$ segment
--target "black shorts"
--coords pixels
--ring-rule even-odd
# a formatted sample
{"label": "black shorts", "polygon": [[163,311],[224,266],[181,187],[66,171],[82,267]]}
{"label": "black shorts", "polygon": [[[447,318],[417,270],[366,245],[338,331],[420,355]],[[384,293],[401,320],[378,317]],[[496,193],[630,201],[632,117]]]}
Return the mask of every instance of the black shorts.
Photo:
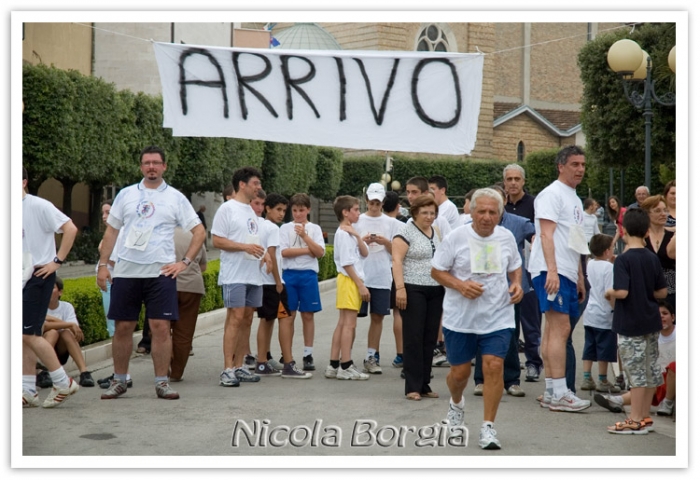
{"label": "black shorts", "polygon": [[23,335],[29,335],[42,336],[42,328],[45,321],[51,297],[55,283],[56,274],[54,273],[44,279],[33,275],[27,282],[23,289]]}
{"label": "black shorts", "polygon": [[385,316],[390,314],[390,304],[391,290],[386,289],[368,288],[370,295],[370,303],[363,301],[357,317],[365,317],[368,315],[368,311],[372,314],[377,314]]}
{"label": "black shorts", "polygon": [[120,277],[114,278],[112,283],[108,318],[116,320],[129,321],[138,321],[142,304],[146,305],[146,319],[162,319],[174,321],[179,319],[176,278],[160,275],[159,277],[143,278],[126,278]]}
{"label": "black shorts", "polygon": [[276,289],[276,285],[263,285],[263,293],[262,306],[257,309],[258,318],[270,321],[280,318],[286,318],[287,315],[279,317],[280,304],[281,302],[283,308],[287,313],[290,312],[287,297],[287,293],[286,288],[283,283],[283,289],[281,293],[278,293]]}

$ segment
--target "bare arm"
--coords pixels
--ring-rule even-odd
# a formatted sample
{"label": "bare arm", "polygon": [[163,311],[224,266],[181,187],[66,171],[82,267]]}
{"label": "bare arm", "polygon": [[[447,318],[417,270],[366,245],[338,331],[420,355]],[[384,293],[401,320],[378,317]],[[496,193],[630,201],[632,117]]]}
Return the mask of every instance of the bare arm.
{"label": "bare arm", "polygon": [[510,281],[509,292],[511,298],[510,303],[513,304],[519,303],[522,299],[524,294],[521,284],[522,280],[522,267],[518,267],[517,269],[511,272],[508,272],[508,276]]}
{"label": "bare arm", "polygon": [[[75,240],[78,230],[70,219],[61,226],[63,233],[60,247],[56,255],[59,260],[65,260],[71,249]],[[38,277],[46,278],[59,269],[60,264],[51,261],[35,271],[34,275]]]}
{"label": "bare arm", "polygon": [[668,292],[667,288],[662,288],[664,289],[661,289],[654,291],[654,298],[661,299],[666,298],[668,293]]}
{"label": "bare arm", "polygon": [[279,247],[270,246],[272,247],[268,247],[268,253],[271,259],[271,264],[272,274],[274,278],[277,292],[281,293],[283,286],[281,278],[279,274],[279,271],[276,254],[276,249]]}
{"label": "bare arm", "polygon": [[481,284],[472,280],[460,280],[448,272],[432,268],[431,271],[431,277],[443,286],[458,291],[463,296],[469,299],[476,299],[484,293],[483,284]]}
{"label": "bare arm", "polygon": [[674,234],[666,248],[666,252],[668,257],[675,260],[676,258],[676,237],[675,232],[674,230]]}
{"label": "bare arm", "polygon": [[549,295],[559,291],[559,280],[556,262],[554,240],[553,241],[554,234],[557,224],[550,220],[540,219],[540,235],[544,259],[547,266],[547,275],[545,285],[545,289]]}
{"label": "bare arm", "polygon": [[118,230],[107,223],[106,230],[101,243],[99,266],[98,268],[96,281],[99,288],[106,292],[107,290],[106,284],[108,280],[111,281],[111,277],[108,269],[106,266],[108,263],[116,242],[118,235]]}
{"label": "bare arm", "polygon": [[264,251],[263,247],[259,245],[235,242],[226,238],[215,235],[212,235],[212,242],[214,247],[221,250],[232,252],[244,252],[259,258],[263,255]]}
{"label": "bare arm", "polygon": [[406,308],[407,301],[403,271],[403,262],[409,246],[404,240],[396,236],[392,241],[392,273],[396,289],[396,306],[402,310]]}
{"label": "bare arm", "polygon": [[[187,251],[185,257],[190,260],[194,258],[202,247],[204,241],[206,236],[206,232],[201,222],[191,229],[192,237]],[[166,276],[171,276],[175,278],[189,266],[179,259],[176,259],[176,262],[165,266],[161,269],[161,273]]]}
{"label": "bare arm", "polygon": [[605,293],[605,298],[609,300],[618,300],[616,299],[622,300],[627,298],[628,294],[628,290],[622,290],[608,289]]}
{"label": "bare arm", "polygon": [[325,252],[325,245],[320,245],[315,242],[314,241],[311,236],[306,233],[305,229],[301,228],[303,229],[299,235],[302,239],[307,245],[308,249],[310,255],[316,258],[320,258],[324,256]]}

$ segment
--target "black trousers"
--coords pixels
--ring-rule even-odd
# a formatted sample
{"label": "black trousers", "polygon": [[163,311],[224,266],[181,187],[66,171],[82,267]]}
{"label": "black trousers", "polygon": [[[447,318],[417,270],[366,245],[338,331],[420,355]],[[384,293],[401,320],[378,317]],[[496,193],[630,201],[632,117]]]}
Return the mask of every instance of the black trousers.
{"label": "black trousers", "polygon": [[433,352],[437,339],[442,313],[442,305],[445,289],[441,286],[425,286],[406,284],[407,308],[401,311],[403,330],[403,360],[405,379],[405,394],[413,392],[426,393],[431,391],[429,384],[432,366]]}

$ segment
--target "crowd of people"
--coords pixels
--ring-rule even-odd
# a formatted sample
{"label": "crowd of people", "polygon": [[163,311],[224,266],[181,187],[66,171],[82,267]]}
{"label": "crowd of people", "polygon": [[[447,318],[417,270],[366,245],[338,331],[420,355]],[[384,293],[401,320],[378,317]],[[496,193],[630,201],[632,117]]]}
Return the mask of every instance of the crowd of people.
{"label": "crowd of people", "polygon": [[[671,414],[675,400],[675,181],[653,197],[645,186],[636,189],[636,203],[625,209],[616,197],[609,197],[606,207],[616,226],[615,236],[600,234],[597,200],[579,198],[575,192],[584,175],[586,160],[582,148],[568,145],[556,155],[558,178],[535,197],[525,191],[525,169],[514,163],[503,168],[503,182],[467,192],[462,216],[448,197],[445,177],[414,177],[405,182],[410,218],[403,217],[398,195],[373,182],[365,191],[366,213],[360,213],[360,198],[340,195],[332,205],[339,224],[334,236],[338,322],[333,335],[324,378],[365,381],[382,372],[380,345],[384,317],[392,314],[396,351],[392,366],[401,369],[406,400],[438,399],[431,386],[433,367],[448,367],[447,384],[450,394],[446,421],[453,436],[464,432],[464,394],[473,369],[474,394],[483,396],[483,417],[478,443],[482,449],[501,449],[494,424],[502,394],[521,397],[520,335],[525,359],[525,381],[538,382],[544,371],[545,385],[538,405],[552,411],[579,412],[592,404],[576,396],[576,359],[571,335],[579,319],[583,317],[585,332],[583,390],[596,390],[595,402],[615,413],[630,405],[630,417],[607,428],[610,433],[645,434],[654,429],[649,407],[658,405],[657,414]],[[219,386],[234,387],[276,376],[287,379],[311,379],[314,371],[314,314],[322,309],[318,282],[319,260],[326,252],[321,227],[309,221],[311,199],[303,192],[288,198],[263,191],[262,172],[252,167],[237,169],[211,224],[212,245],[222,253],[218,280],[226,309]],[[95,276],[103,295],[107,327],[113,342],[114,374],[98,381],[104,400],[120,398],[133,384],[129,371],[133,334],[143,304],[146,308],[156,396],[170,401],[180,398],[170,383],[182,381],[191,350],[198,309],[205,288],[201,278],[207,262],[203,208],[198,213],[184,196],[162,179],[167,167],[164,150],[150,146],[140,153],[141,182],[125,188],[101,207],[106,229]],[[59,301],[64,285],[54,274],[71,248],[76,231],[71,221],[47,202],[26,194],[23,203],[23,240],[27,273],[24,294],[23,406],[38,406],[36,358],[45,366],[53,388],[43,407],[60,405],[80,387],[62,368],[69,354],[81,371],[80,386],[95,385],[79,352],[82,333],[74,314]],[[369,317],[367,347],[361,366],[355,365],[352,354],[358,317]],[[301,365],[297,365],[292,350],[296,313],[300,312],[304,344]],[[271,352],[274,321],[278,322],[281,357],[277,362]],[[250,349],[254,314],[260,318],[255,339],[257,356]],[[610,365],[618,365],[624,376],[611,382],[607,376]],[[51,238],[55,231],[65,234],[58,253]],[[597,362],[598,382],[590,374]],[[292,221],[281,224],[290,208]]]}

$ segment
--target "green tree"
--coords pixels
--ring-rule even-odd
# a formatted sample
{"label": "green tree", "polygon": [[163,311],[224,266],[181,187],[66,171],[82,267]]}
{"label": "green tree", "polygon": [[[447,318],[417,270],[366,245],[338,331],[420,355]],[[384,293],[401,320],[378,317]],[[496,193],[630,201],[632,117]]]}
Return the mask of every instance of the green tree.
{"label": "green tree", "polygon": [[179,141],[179,161],[170,180],[171,184],[180,191],[190,200],[192,193],[210,191],[221,191],[223,186],[223,179],[221,173],[224,167],[224,138],[196,137],[181,137]]}
{"label": "green tree", "polygon": [[292,195],[298,192],[309,192],[310,187],[316,180],[316,166],[318,154],[316,147],[306,145],[265,142],[265,155],[262,166],[263,179],[266,192],[274,192],[284,195]]}
{"label": "green tree", "polygon": [[343,173],[343,154],[341,150],[334,148],[318,147],[318,157],[316,167],[317,178],[315,183],[311,185],[309,192],[312,195],[322,200],[331,201],[335,198],[339,189]]}
{"label": "green tree", "polygon": [[[586,137],[588,156],[586,161],[599,163],[601,168],[618,167],[624,168],[644,164],[645,127],[643,114],[626,99],[621,80],[607,65],[607,52],[613,43],[623,38],[629,38],[637,42],[652,58],[655,87],[660,94],[675,90],[674,75],[670,72],[667,62],[667,54],[675,44],[675,24],[645,24],[637,27],[632,33],[622,30],[600,36],[586,44],[579,53],[578,62],[584,87],[581,112],[582,127]],[[661,184],[658,173],[659,164],[671,165],[675,157],[675,108],[662,106],[653,101],[652,148],[651,154],[653,166],[652,179],[652,191],[658,191]]]}

